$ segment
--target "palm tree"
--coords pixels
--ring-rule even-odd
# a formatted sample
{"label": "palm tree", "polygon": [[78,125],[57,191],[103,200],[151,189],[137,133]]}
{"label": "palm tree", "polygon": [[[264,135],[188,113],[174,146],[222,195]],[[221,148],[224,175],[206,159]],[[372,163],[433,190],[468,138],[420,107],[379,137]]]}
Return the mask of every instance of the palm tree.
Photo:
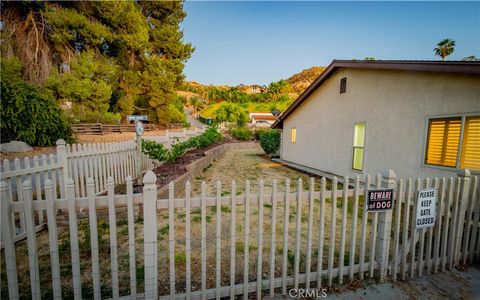
{"label": "palm tree", "polygon": [[443,59],[441,60],[445,60],[445,58],[454,52],[455,42],[454,40],[450,39],[446,38],[448,39],[444,39],[438,43],[436,48],[434,49],[435,53],[435,55],[439,56]]}

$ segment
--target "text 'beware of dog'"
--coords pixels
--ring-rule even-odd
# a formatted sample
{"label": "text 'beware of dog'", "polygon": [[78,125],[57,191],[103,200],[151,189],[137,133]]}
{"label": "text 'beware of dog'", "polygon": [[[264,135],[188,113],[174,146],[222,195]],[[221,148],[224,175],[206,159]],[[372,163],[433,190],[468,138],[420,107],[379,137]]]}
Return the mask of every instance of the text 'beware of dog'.
{"label": "text 'beware of dog'", "polygon": [[369,190],[367,194],[367,204],[366,209],[373,212],[378,211],[391,210],[393,206],[393,189],[381,189],[377,190]]}

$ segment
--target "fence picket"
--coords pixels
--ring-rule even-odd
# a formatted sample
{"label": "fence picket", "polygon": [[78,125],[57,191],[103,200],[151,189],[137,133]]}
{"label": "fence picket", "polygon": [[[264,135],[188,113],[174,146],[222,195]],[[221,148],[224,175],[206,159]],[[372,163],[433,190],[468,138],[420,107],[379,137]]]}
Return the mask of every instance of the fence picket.
{"label": "fence picket", "polygon": [[[80,197],[85,197],[85,185],[84,187],[86,175],[86,168],[84,171],[84,167],[85,157],[81,156],[83,157],[78,157],[79,161],[79,182],[80,194],[77,195]],[[82,144],[79,144],[79,151],[82,152],[84,151],[83,146]]]}
{"label": "fence picket", "polygon": [[31,287],[31,295],[32,299],[41,299],[40,288],[40,278],[38,264],[38,258],[35,226],[34,219],[35,221],[34,214],[33,205],[32,188],[30,180],[27,179],[23,182],[22,187],[22,193],[24,208],[25,222],[27,237],[29,268]]}
{"label": "fence picket", "polygon": [[347,220],[348,196],[348,191],[349,179],[347,175],[344,180],[343,188],[342,205],[342,212],[341,235],[340,245],[339,258],[339,273],[338,278],[339,284],[343,284],[343,271],[344,267],[345,247],[346,234]]}
{"label": "fence picket", "polygon": [[244,203],[245,207],[244,235],[244,259],[243,282],[244,290],[243,293],[243,298],[248,300],[248,294],[249,272],[249,250],[250,218],[250,182],[247,180],[245,184],[245,199]]}
{"label": "fence picket", "polygon": [[[101,178],[101,189],[104,190],[106,189],[106,183],[108,171],[107,159],[107,155],[106,154],[102,154],[100,157],[101,161],[100,160],[101,165],[101,169],[102,173]],[[106,148],[107,144],[100,144],[100,148],[102,152],[106,151]]]}
{"label": "fence picket", "polygon": [[357,220],[358,212],[359,194],[360,182],[360,178],[357,174],[354,181],[354,189],[352,215],[351,241],[350,247],[349,260],[349,279],[351,282],[354,278],[355,255],[356,250],[357,232],[358,221]]}
{"label": "fence picket", "polygon": [[[42,193],[41,180],[41,176],[39,172],[35,172],[35,173],[31,175],[35,178],[35,184],[36,200],[38,201],[42,200]],[[42,210],[38,210],[37,212],[38,218],[38,223],[39,225],[44,223],[44,214]],[[39,166],[39,158],[36,156],[33,157],[33,162],[34,168],[38,168]]]}
{"label": "fence picket", "polygon": [[[260,179],[259,183],[258,206],[258,239],[257,262],[257,299],[262,299],[262,284],[263,280],[262,276],[263,254],[263,238],[264,208],[263,204],[264,200],[264,183],[263,179]],[[218,299],[220,298],[218,294]]]}
{"label": "fence picket", "polygon": [[191,299],[191,242],[191,205],[190,201],[191,193],[191,188],[190,183],[188,180],[185,185],[185,241],[186,263],[186,299]]}
{"label": "fence picket", "polygon": [[403,199],[404,194],[403,193],[403,181],[401,178],[398,182],[397,196],[395,205],[396,205],[395,212],[395,216],[394,239],[394,245],[392,263],[393,261],[393,281],[395,282],[397,281],[398,265],[399,264],[397,260],[399,252],[400,232],[401,210]]}
{"label": "fence picket", "polygon": [[[80,196],[80,192],[79,175],[79,168],[78,163],[80,158],[78,157],[73,157],[72,160],[72,168],[73,176],[75,191],[75,195],[76,195]],[[72,152],[75,153],[77,152],[77,144],[73,144],[75,145],[72,145]]]}
{"label": "fence picket", "polygon": [[[378,212],[372,212],[373,219],[371,227],[371,236],[370,234],[371,241],[371,245],[369,259],[369,277],[372,278],[374,277],[374,267],[376,251],[377,230],[379,229],[377,228],[378,222]],[[377,174],[376,179],[376,188],[379,189],[381,188],[381,182],[382,178],[381,174]]]}
{"label": "fence picket", "polygon": [[236,237],[237,239],[236,232],[236,182],[232,180],[231,187],[231,211],[230,234],[230,298],[234,298],[235,294],[235,280],[236,280],[235,276],[235,272],[236,242]]}
{"label": "fence picket", "polygon": [[442,259],[441,262],[442,268],[442,272],[444,272],[446,268],[448,251],[447,246],[448,245],[447,240],[449,236],[449,232],[451,231],[450,224],[450,220],[451,216],[450,209],[453,201],[454,185],[454,179],[451,177],[448,183],[446,195],[446,199],[444,213],[445,219],[444,223],[444,227],[442,236],[441,255]]}
{"label": "fence picket", "polygon": [[370,186],[370,179],[371,181],[370,175],[366,175],[365,179],[364,192],[364,211],[362,217],[362,227],[360,243],[360,248],[359,263],[360,265],[359,270],[360,280],[361,278],[363,281],[365,269],[364,271],[365,255],[366,251],[365,249],[366,241],[366,237],[368,218],[369,212],[368,214],[367,207],[367,200],[368,190]]}
{"label": "fence picket", "polygon": [[[467,248],[466,244],[462,249],[462,237],[468,234],[469,230],[466,226],[465,219],[466,211],[469,204],[470,180],[470,175],[468,171],[468,174],[460,175],[463,177],[460,179],[461,183],[460,188],[459,209],[459,213],[458,217],[457,224],[455,247],[455,255],[454,257],[455,265],[458,265],[460,263],[462,251],[466,252]],[[464,240],[468,240],[466,237]]]}
{"label": "fence picket", "polygon": [[[22,190],[22,176],[16,176],[16,180],[17,196],[17,202],[19,202],[23,201]],[[25,215],[24,211],[19,213],[20,223],[20,232],[25,232]],[[14,170],[20,170],[21,168],[20,163],[20,159],[15,157],[14,162]]]}
{"label": "fence picket", "polygon": [[311,280],[310,276],[311,268],[311,260],[312,252],[311,254],[312,242],[313,213],[314,205],[314,178],[310,177],[309,189],[308,198],[308,213],[307,236],[307,245],[306,268],[306,282],[305,284],[307,291],[310,287],[310,282]]}
{"label": "fence picket", "polygon": [[[407,268],[408,246],[408,234],[410,227],[409,228],[410,216],[410,211],[412,191],[412,179],[408,179],[406,183],[406,191],[405,198],[404,215],[403,228],[402,247],[403,251],[402,252],[402,256],[401,279],[404,280],[406,279]],[[411,235],[411,243],[413,243],[413,235]],[[412,223],[414,222],[412,218]]]}
{"label": "fence picket", "polygon": [[[475,204],[473,200],[473,196],[470,201],[470,197],[467,198],[467,205],[465,224],[465,229],[463,235],[464,235],[462,247],[461,248],[463,252],[463,254],[462,252],[463,258],[461,258],[463,264],[466,264],[469,253],[468,248],[469,250],[469,244],[470,236],[472,229],[472,216]],[[472,191],[468,190],[466,195],[470,196]]]}
{"label": "fence picket", "polygon": [[[432,253],[433,233],[434,227],[430,227],[428,228],[427,229],[427,247],[426,251],[427,267],[427,273],[431,275],[432,267]],[[432,187],[436,189],[438,194],[438,191],[438,178],[434,178],[434,179]],[[438,210],[435,211],[436,216],[438,216]],[[436,204],[438,207],[438,195],[437,196],[437,204]],[[435,222],[438,223],[438,220]]]}
{"label": "fence picket", "polygon": [[207,199],[206,201],[207,186],[204,180],[201,185],[201,262],[201,275],[202,273],[201,281],[202,299],[206,299],[206,242],[206,205]]}
{"label": "fence picket", "polygon": [[73,290],[75,299],[81,299],[82,297],[80,265],[79,250],[78,232],[78,228],[76,206],[75,189],[73,180],[68,179],[66,183],[66,195],[68,203],[68,214],[69,226],[70,240],[71,256],[72,270]]}
{"label": "fence picket", "polygon": [[145,288],[144,299],[158,299],[158,264],[157,241],[157,188],[156,183],[157,177],[152,171],[148,171],[145,175],[142,181],[144,183],[143,192],[143,202],[144,208],[143,210],[144,222],[144,283]]}
{"label": "fence picket", "polygon": [[108,210],[109,216],[109,229],[110,243],[111,265],[112,291],[112,295],[113,299],[118,299],[119,297],[118,267],[118,260],[117,237],[116,212],[115,205],[114,185],[114,181],[112,177],[109,177],[107,183]]}
{"label": "fence picket", "polygon": [[[424,254],[425,235],[426,229],[421,227],[420,232],[419,242],[418,261],[418,275],[422,277],[424,266],[424,258],[425,252]],[[427,177],[424,182],[424,188],[429,188],[429,180]],[[417,186],[416,193],[416,197],[418,200],[418,191],[422,188],[421,184]],[[419,203],[416,204],[419,205]]]}
{"label": "fence picket", "polygon": [[[270,297],[274,297],[274,290],[275,268],[275,263],[276,241],[276,220],[277,198],[277,183],[276,179],[273,179],[272,187],[271,206],[272,204],[271,211],[271,230],[270,253],[270,268],[269,272],[270,276],[269,288],[270,294],[269,292]],[[232,208],[233,210],[233,205]]]}
{"label": "fence picket", "polygon": [[94,295],[94,299],[101,299],[101,294],[100,277],[101,279],[100,268],[98,239],[97,222],[96,203],[95,199],[94,182],[93,178],[87,178],[87,193],[89,213],[90,236],[91,250],[92,276]]}
{"label": "fence picket", "polygon": [[325,198],[326,182],[326,178],[322,177],[320,181],[320,205],[319,212],[320,210],[319,223],[319,239],[318,243],[317,264],[317,288],[320,289],[322,285],[322,276],[323,264],[324,232],[324,228],[325,224],[324,220],[325,216]]}
{"label": "fence picket", "polygon": [[[93,155],[93,163],[95,182],[95,192],[98,193],[102,190],[101,187],[101,177],[100,173],[101,173],[100,167],[100,163],[101,155]],[[99,144],[98,143],[94,143],[92,147],[93,147],[93,152],[96,153],[100,152]]]}
{"label": "fence picket", "polygon": [[441,233],[442,224],[443,220],[444,222],[445,216],[443,213],[443,209],[445,196],[446,182],[445,178],[441,178],[437,198],[438,199],[437,204],[437,220],[434,228],[435,232],[435,237],[433,249],[434,260],[433,261],[434,266],[433,267],[433,272],[436,273],[438,272],[438,268],[441,261],[440,242],[442,238],[442,231]]}
{"label": "fence picket", "polygon": [[460,196],[461,181],[460,177],[455,180],[455,190],[453,200],[453,211],[451,219],[449,237],[450,243],[449,241],[448,262],[449,268],[450,270],[454,267],[454,263],[456,244],[457,222],[458,217]]}
{"label": "fence picket", "polygon": [[416,179],[414,185],[414,187],[412,197],[413,210],[412,211],[411,233],[411,238],[410,247],[411,245],[410,254],[411,261],[410,266],[410,276],[412,279],[415,275],[416,261],[415,259],[416,247],[417,232],[415,222],[415,217],[418,203],[417,202],[417,192],[420,186],[420,179]]}
{"label": "fence picket", "polygon": [[480,187],[479,182],[479,178],[475,175],[472,185],[472,190],[471,197],[472,201],[474,204],[472,233],[470,237],[469,248],[469,262],[472,263],[474,262],[474,255],[475,247],[477,242],[477,238],[478,226],[480,214],[480,201],[478,201],[477,196],[480,195],[480,192],[477,192],[477,189]]}
{"label": "fence picket", "polygon": [[332,179],[332,186],[331,209],[331,219],[330,228],[329,247],[328,270],[328,286],[332,286],[333,278],[334,255],[335,245],[335,232],[336,218],[337,196],[337,190],[338,180],[336,176]]}
{"label": "fence picket", "polygon": [[282,295],[287,295],[287,289],[286,291],[287,286],[288,266],[288,229],[290,209],[290,201],[289,197],[290,191],[290,180],[287,178],[285,182],[284,206],[284,218],[283,222],[284,226],[283,231],[283,242],[282,265]]}
{"label": "fence picket", "polygon": [[296,202],[296,216],[295,239],[295,246],[294,269],[294,289],[298,289],[299,281],[299,275],[300,253],[300,249],[301,241],[300,243],[301,234],[301,230],[302,222],[301,224],[302,206],[303,183],[301,177],[297,181],[297,189],[296,193],[297,197]]}
{"label": "fence picket", "polygon": [[[15,233],[14,215],[10,211],[10,207],[12,200],[11,185],[4,181],[1,181],[0,186],[0,208],[2,222],[1,231],[5,257],[6,269],[8,288],[8,293],[9,299],[19,299],[16,260],[16,254],[14,241]],[[9,163],[4,165],[9,166]]]}
{"label": "fence picket", "polygon": [[174,184],[172,180],[168,186],[168,217],[169,227],[168,225],[169,231],[169,272],[170,292],[170,296],[175,295],[175,239],[174,220],[175,216],[174,197]]}
{"label": "fence picket", "polygon": [[221,276],[221,219],[221,182],[217,179],[216,186],[216,242],[216,251],[215,255],[216,259],[216,299],[220,299]]}

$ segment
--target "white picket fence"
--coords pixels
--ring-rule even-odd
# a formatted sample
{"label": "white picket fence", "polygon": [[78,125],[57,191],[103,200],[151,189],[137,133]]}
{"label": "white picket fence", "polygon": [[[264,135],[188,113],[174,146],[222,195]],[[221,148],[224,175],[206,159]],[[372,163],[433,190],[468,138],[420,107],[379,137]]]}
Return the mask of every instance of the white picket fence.
{"label": "white picket fence", "polygon": [[[49,177],[61,198],[65,198],[65,182],[67,178],[73,178],[75,185],[75,196],[80,197],[85,197],[87,192],[86,187],[86,178],[93,178],[95,183],[95,193],[100,194],[107,191],[107,178],[112,177],[115,184],[123,184],[127,176],[137,177],[147,170],[152,169],[153,163],[146,155],[140,154],[140,160],[135,141],[106,143],[82,144],[67,144],[62,140],[58,140],[55,154],[30,157],[26,157],[21,160],[17,158],[12,161],[5,159],[0,169],[0,179],[10,186],[9,191],[12,201],[22,201],[22,182],[29,180],[32,184],[35,200],[45,199],[44,181]],[[183,141],[193,136],[201,134],[203,130],[195,127],[189,130],[184,129],[173,132],[167,130],[164,136],[147,136],[142,139],[152,140],[163,144],[167,147],[178,141]],[[21,212],[17,217],[19,225],[16,231],[16,240],[20,240],[26,237],[25,226],[25,220]],[[42,230],[46,226],[43,213],[39,213],[36,219],[37,231]]]}
{"label": "white picket fence", "polygon": [[[20,295],[34,299],[70,297],[117,298],[123,296],[143,299],[166,298],[214,298],[256,295],[259,300],[264,295],[287,294],[289,288],[318,288],[343,283],[347,280],[375,277],[380,281],[412,278],[427,273],[433,273],[480,260],[479,224],[480,216],[480,186],[478,177],[467,176],[456,178],[403,180],[397,179],[392,171],[379,175],[373,184],[369,175],[362,182],[358,176],[351,182],[347,177],[340,185],[336,177],[330,182],[323,178],[317,183],[312,178],[305,189],[301,179],[292,187],[288,179],[283,186],[274,181],[260,181],[253,186],[247,181],[241,194],[237,194],[237,186],[234,181],[226,191],[218,181],[213,196],[208,193],[206,183],[202,182],[200,195],[193,195],[190,183],[186,183],[184,197],[175,199],[175,187],[170,183],[168,199],[157,199],[156,175],[149,171],[143,178],[143,194],[133,194],[131,176],[126,179],[127,194],[114,195],[114,179],[110,176],[107,181],[107,196],[100,196],[95,193],[96,182],[90,177],[86,183],[87,197],[76,196],[75,180],[67,179],[65,198],[58,198],[52,180],[45,180],[46,201],[34,200],[30,180],[22,182],[22,201],[12,201],[10,187],[5,181],[1,182],[1,220],[5,251],[7,282],[1,286],[8,286],[9,299],[18,299]],[[416,230],[414,222],[417,190],[434,186],[438,191],[435,227]],[[50,273],[43,271],[39,277],[39,254],[34,224],[34,212],[47,212]],[[394,188],[394,210],[382,212],[366,212],[364,202],[369,188]],[[68,209],[69,220],[71,269],[61,264],[56,217],[57,209]],[[108,207],[110,269],[103,269],[97,231],[97,209]],[[90,234],[89,262],[81,265],[77,212],[82,209],[88,209]],[[28,255],[17,259],[13,233],[14,222],[12,213],[24,213],[27,233]],[[115,208],[125,204],[128,208],[127,233],[118,229]],[[143,206],[143,223],[135,220],[133,208],[137,205]],[[28,258],[29,268],[21,268],[22,274],[17,269],[18,261]],[[122,266],[119,256],[128,256],[128,266]],[[91,281],[93,293],[81,288]],[[71,272],[71,282],[64,282]],[[258,192],[250,192],[257,187]]]}

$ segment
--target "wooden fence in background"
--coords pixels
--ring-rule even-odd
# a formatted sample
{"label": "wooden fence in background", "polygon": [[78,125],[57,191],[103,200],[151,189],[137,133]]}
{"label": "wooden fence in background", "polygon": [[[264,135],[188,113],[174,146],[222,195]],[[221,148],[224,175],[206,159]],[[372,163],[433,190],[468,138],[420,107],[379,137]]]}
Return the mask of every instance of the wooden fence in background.
{"label": "wooden fence in background", "polygon": [[[135,132],[135,124],[117,124],[119,125],[96,123],[83,123],[81,124],[72,124],[71,127],[74,134],[83,134],[104,135],[102,134],[117,132],[117,133],[128,132]],[[182,128],[181,124],[170,124],[165,126],[154,124],[145,123],[143,125],[145,131],[161,130],[174,129],[180,129]]]}
{"label": "wooden fence in background", "polygon": [[[287,294],[289,288],[318,288],[340,284],[347,280],[375,277],[380,281],[412,278],[427,273],[433,273],[480,260],[479,234],[480,204],[479,177],[468,176],[456,178],[403,180],[390,171],[372,181],[369,176],[339,183],[337,179],[303,183],[300,178],[292,187],[288,180],[283,184],[261,180],[254,185],[247,181],[239,195],[235,181],[227,190],[218,181],[213,195],[208,193],[206,182],[202,183],[199,195],[192,195],[193,186],[187,182],[183,198],[175,197],[174,186],[169,184],[169,199],[157,199],[156,175],[149,171],[143,178],[143,194],[133,194],[131,177],[126,178],[126,194],[114,195],[114,177],[107,178],[107,196],[98,196],[95,191],[96,183],[92,177],[86,181],[86,196],[76,196],[76,185],[73,179],[67,179],[65,197],[58,198],[51,178],[45,181],[46,201],[34,200],[30,179],[22,182],[22,201],[13,201],[10,195],[10,186],[3,180],[0,185],[2,234],[4,241],[9,298],[16,299],[21,295],[35,299],[46,297],[58,299],[63,295],[72,295],[77,299],[84,297],[117,299],[121,296],[145,298],[217,298],[240,295],[245,299],[254,292],[258,300],[264,295]],[[416,230],[414,222],[418,189],[434,187],[438,192],[435,227]],[[42,265],[42,279],[39,275],[39,255],[34,227],[34,212],[47,212],[50,266]],[[13,213],[24,213],[27,233],[29,268],[17,269]],[[365,212],[366,191],[372,188],[394,188],[394,205],[392,210],[380,212]],[[60,264],[56,215],[58,209],[68,210],[71,268]],[[109,207],[109,262],[107,270],[101,267],[96,210],[101,207]],[[89,211],[89,263],[82,263],[80,254],[77,215],[80,208]],[[126,205],[128,209],[127,230],[119,230],[115,210],[118,205]],[[143,218],[140,223],[134,219],[133,207],[137,204],[143,205]],[[87,294],[84,288],[87,283],[92,285],[92,294]],[[121,240],[129,245],[120,252]],[[29,278],[30,292],[25,287],[25,278]],[[71,283],[62,283],[70,272]]]}

